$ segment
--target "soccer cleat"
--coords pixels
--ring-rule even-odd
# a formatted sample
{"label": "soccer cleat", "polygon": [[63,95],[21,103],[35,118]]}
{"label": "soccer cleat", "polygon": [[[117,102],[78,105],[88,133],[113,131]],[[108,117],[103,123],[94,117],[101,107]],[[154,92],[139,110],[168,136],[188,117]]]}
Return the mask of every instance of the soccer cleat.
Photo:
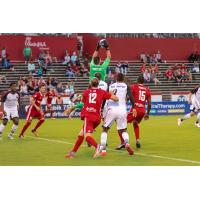
{"label": "soccer cleat", "polygon": [[64,156],[66,157],[64,158],[74,158],[75,157],[75,153],[74,152],[70,152]]}
{"label": "soccer cleat", "polygon": [[196,122],[195,125],[196,126],[199,128],[200,128],[200,124]]}
{"label": "soccer cleat", "polygon": [[180,117],[178,120],[178,125],[179,127],[182,123],[182,121]]}
{"label": "soccer cleat", "polygon": [[140,142],[136,142],[136,146],[137,148],[141,148],[141,146]]}
{"label": "soccer cleat", "polygon": [[101,152],[101,156],[106,156],[107,154],[106,150],[102,150]]}
{"label": "soccer cleat", "polygon": [[24,135],[20,134],[19,137],[19,139],[24,139]]}
{"label": "soccer cleat", "polygon": [[36,130],[33,129],[32,132],[35,137],[39,137],[39,136]]}
{"label": "soccer cleat", "polygon": [[100,156],[101,154],[100,155],[101,151],[100,145],[98,145],[96,149],[94,155],[93,153],[93,158],[96,158]]}
{"label": "soccer cleat", "polygon": [[14,139],[12,134],[9,134],[8,137],[11,141],[12,140]]}
{"label": "soccer cleat", "polygon": [[133,155],[134,153],[134,151],[130,145],[130,144],[127,143],[125,146],[126,150],[128,151],[129,155]]}
{"label": "soccer cleat", "polygon": [[121,149],[125,148],[125,144],[120,144],[119,146],[114,149],[117,150],[121,150]]}

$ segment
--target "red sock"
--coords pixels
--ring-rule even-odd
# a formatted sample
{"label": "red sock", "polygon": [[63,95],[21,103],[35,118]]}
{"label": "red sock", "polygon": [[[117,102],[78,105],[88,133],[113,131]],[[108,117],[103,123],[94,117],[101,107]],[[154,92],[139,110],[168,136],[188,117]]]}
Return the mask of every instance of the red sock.
{"label": "red sock", "polygon": [[33,130],[34,131],[36,131],[42,124],[42,122],[43,124],[45,120],[44,119],[40,119]]}
{"label": "red sock", "polygon": [[84,137],[79,135],[74,146],[72,150],[73,152],[77,152],[77,151],[81,145],[84,139]]}
{"label": "red sock", "polygon": [[86,139],[87,142],[96,148],[97,148],[98,145],[94,138],[91,136],[87,136]]}
{"label": "red sock", "polygon": [[24,135],[25,132],[28,127],[30,126],[31,122],[27,121],[24,126],[20,134],[20,135]]}
{"label": "red sock", "polygon": [[124,140],[121,133],[118,131],[118,134],[120,138],[121,144],[124,144]]}
{"label": "red sock", "polygon": [[138,124],[134,124],[133,127],[134,127],[135,137],[137,141],[139,138],[139,128]]}

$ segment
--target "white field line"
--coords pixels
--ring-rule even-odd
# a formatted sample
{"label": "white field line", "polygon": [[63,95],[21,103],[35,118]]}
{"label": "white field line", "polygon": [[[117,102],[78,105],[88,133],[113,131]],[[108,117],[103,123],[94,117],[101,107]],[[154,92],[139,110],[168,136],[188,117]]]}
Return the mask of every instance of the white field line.
{"label": "white field line", "polygon": [[[149,157],[163,159],[176,161],[190,163],[196,164],[200,164],[200,161],[195,161],[186,159],[176,158],[169,157],[157,155],[143,153],[139,153],[135,152],[136,155],[144,156],[145,157]],[[72,145],[74,144],[66,141],[65,141],[50,139],[45,138],[41,137],[25,136],[27,137],[39,140],[42,140],[50,142],[65,144]],[[108,148],[107,149],[107,150],[120,153],[127,153],[122,151],[121,151]],[[81,146],[87,147],[87,145],[83,145]]]}

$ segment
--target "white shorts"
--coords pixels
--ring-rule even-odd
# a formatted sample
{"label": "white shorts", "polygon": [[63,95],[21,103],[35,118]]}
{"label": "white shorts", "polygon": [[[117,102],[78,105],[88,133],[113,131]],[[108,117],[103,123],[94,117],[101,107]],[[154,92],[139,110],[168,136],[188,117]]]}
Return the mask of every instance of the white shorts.
{"label": "white shorts", "polygon": [[110,128],[115,121],[116,121],[117,126],[117,130],[126,129],[127,127],[127,113],[126,109],[120,109],[117,107],[111,107],[113,108],[108,108],[106,113],[105,116],[104,121],[104,125],[102,125],[106,128]]}
{"label": "white shorts", "polygon": [[8,108],[4,107],[4,111],[6,112],[6,116],[5,114],[3,118],[9,120],[15,118],[19,118],[18,109],[16,108]]}
{"label": "white shorts", "polygon": [[192,99],[192,105],[190,106],[190,110],[194,112],[198,111],[199,109],[200,111],[200,102],[198,100],[198,98],[197,100],[194,96]]}

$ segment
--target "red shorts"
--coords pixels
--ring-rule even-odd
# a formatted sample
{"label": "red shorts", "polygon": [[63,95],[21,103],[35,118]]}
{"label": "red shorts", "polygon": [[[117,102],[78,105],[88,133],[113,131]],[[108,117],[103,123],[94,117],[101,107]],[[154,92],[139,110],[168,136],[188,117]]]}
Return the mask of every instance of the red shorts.
{"label": "red shorts", "polygon": [[26,120],[28,121],[33,119],[31,118],[38,118],[39,120],[45,117],[44,116],[44,115],[42,111],[37,111],[33,106],[29,106],[28,111],[27,109],[27,113]]}
{"label": "red shorts", "polygon": [[84,117],[83,131],[84,135],[86,133],[93,133],[94,129],[101,123],[101,118],[99,117],[90,116],[88,117]]}
{"label": "red shorts", "polygon": [[145,109],[143,108],[136,107],[137,115],[136,117],[133,116],[132,109],[130,111],[127,116],[127,121],[128,123],[132,123],[134,119],[135,120],[139,123],[141,122],[145,114]]}

